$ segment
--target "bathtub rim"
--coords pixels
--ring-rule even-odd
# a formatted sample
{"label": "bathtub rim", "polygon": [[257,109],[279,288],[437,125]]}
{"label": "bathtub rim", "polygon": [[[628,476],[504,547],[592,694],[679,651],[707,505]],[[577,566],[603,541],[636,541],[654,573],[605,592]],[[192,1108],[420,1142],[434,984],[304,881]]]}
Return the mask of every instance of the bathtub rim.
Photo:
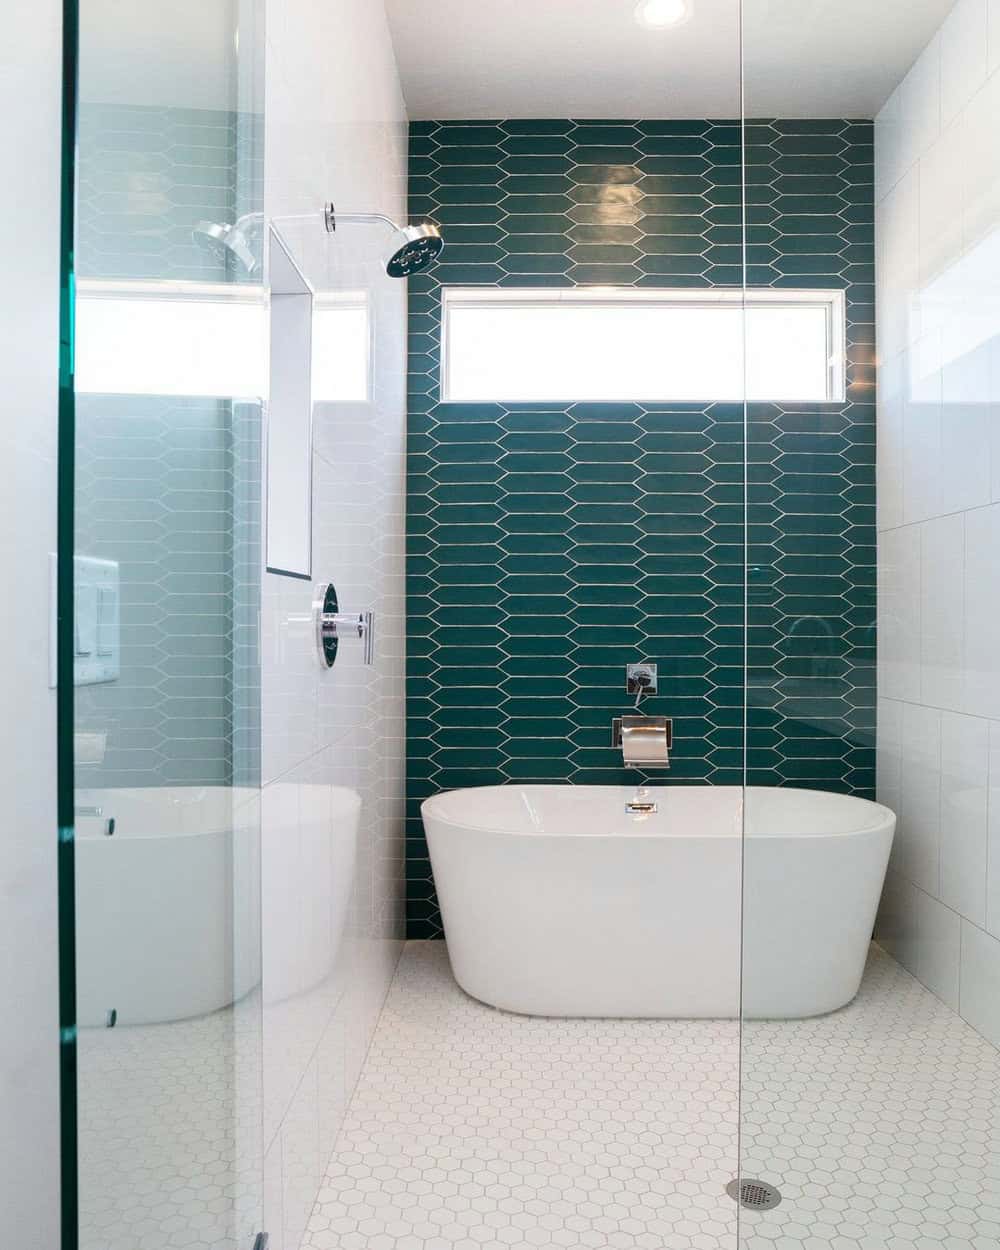
{"label": "bathtub rim", "polygon": [[[252,806],[259,802],[260,790],[251,785],[196,785],[105,787],[80,787],[74,795],[79,806],[99,806],[106,809],[100,817],[77,812],[74,824],[74,836],[76,845],[98,843],[105,845],[166,840],[235,834],[248,828],[245,816],[252,826],[257,818]],[[155,807],[154,823],[163,826],[152,833],[140,822],[149,820]],[[111,837],[106,834],[104,828],[107,818],[116,819],[116,831]],[[139,807],[125,807],[126,816],[122,816],[122,805],[135,804],[138,799]],[[183,829],[186,820],[197,826]]]}
{"label": "bathtub rim", "polygon": [[675,840],[703,838],[745,840],[807,839],[820,837],[847,838],[876,834],[888,828],[894,832],[898,817],[894,811],[878,801],[828,790],[819,790],[802,787],[762,786],[720,786],[680,783],[676,785],[646,785],[651,797],[655,799],[658,793],[677,790],[696,791],[707,790],[739,792],[742,796],[749,792],[795,796],[818,796],[824,799],[843,800],[872,809],[871,821],[854,828],[837,830],[817,829],[808,833],[748,831],[742,821],[731,830],[707,833],[703,830],[660,830],[639,816],[633,818],[632,825],[605,832],[565,832],[556,830],[515,828],[499,823],[479,824],[467,814],[461,817],[440,812],[441,800],[453,795],[466,794],[471,795],[489,791],[582,791],[590,789],[620,793],[623,800],[632,797],[639,785],[625,785],[554,783],[510,783],[457,787],[440,791],[421,801],[421,819],[429,817],[441,825],[470,834],[482,834],[534,839],[540,838],[619,841],[669,837]]}

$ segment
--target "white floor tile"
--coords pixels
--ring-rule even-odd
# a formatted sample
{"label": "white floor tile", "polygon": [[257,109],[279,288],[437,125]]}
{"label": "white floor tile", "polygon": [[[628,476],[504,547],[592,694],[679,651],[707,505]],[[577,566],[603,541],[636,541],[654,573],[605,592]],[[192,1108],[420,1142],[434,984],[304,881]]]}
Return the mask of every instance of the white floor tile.
{"label": "white floor tile", "polygon": [[649,1250],[916,1250],[925,1246],[980,1250],[1000,1233],[1000,1053],[877,947],[873,947],[861,993],[845,1010],[811,1020],[749,1022],[743,1034],[743,1173],[778,1184],[784,1202],[770,1213],[742,1212],[738,1238],[735,1207],[721,1190],[736,1169],[738,1031],[730,1021],[557,1020],[509,1015],[476,1003],[454,985],[444,944],[419,942],[406,947],[303,1244],[314,1250],[526,1250],[531,1247]]}
{"label": "white floor tile", "polygon": [[[80,1249],[86,1250],[245,1250],[261,1226],[262,1145],[260,1135],[261,1113],[258,1081],[259,1005],[246,998],[235,1007],[203,1017],[166,1024],[80,1030],[78,1056]],[[281,1156],[271,1151],[267,1161],[267,1213],[274,1215]],[[286,1250],[276,1236],[275,1250]]]}
{"label": "white floor tile", "polygon": [[316,1250],[438,1250],[517,1247],[719,1247],[735,1247],[737,1210],[723,1189],[737,1169],[738,1026],[736,1021],[563,1020],[510,1015],[479,1004],[456,987],[443,942],[409,943],[381,1018],[304,1243]]}

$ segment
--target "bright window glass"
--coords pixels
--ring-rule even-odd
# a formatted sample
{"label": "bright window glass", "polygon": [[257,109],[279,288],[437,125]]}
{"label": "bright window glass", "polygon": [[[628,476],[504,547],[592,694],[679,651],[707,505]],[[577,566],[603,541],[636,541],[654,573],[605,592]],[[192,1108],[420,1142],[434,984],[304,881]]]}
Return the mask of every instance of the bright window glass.
{"label": "bright window glass", "polygon": [[[110,282],[81,280],[77,291],[75,360],[77,393],[93,393],[257,399],[267,392],[266,305],[261,287],[175,282]],[[370,395],[370,318],[366,292],[336,292],[315,299],[312,326],[312,398],[318,402],[366,402]]]}
{"label": "bright window glass", "polygon": [[265,308],[260,288],[188,283],[80,282],[77,291],[75,359],[77,393],[139,394],[233,398],[256,398],[266,393]]}
{"label": "bright window glass", "polygon": [[741,291],[582,291],[550,292],[449,288],[444,297],[442,399],[447,402],[709,402],[749,400],[779,402],[840,402],[844,398],[844,304],[842,291],[750,291],[745,302]]}

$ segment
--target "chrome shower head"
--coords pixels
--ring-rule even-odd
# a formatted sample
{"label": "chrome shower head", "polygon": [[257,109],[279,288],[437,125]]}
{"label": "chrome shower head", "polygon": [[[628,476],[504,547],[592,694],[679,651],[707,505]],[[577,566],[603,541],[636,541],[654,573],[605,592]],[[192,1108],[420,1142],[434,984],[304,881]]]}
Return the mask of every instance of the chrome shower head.
{"label": "chrome shower head", "polygon": [[193,237],[199,242],[203,243],[221,259],[225,260],[227,256],[232,256],[242,265],[248,274],[252,274],[257,267],[257,259],[247,236],[245,227],[254,215],[249,215],[232,224],[200,221],[193,231]]}
{"label": "chrome shower head", "polygon": [[391,247],[385,262],[386,271],[389,276],[395,278],[405,278],[426,268],[438,258],[444,246],[444,241],[439,227],[431,222],[401,226],[383,214],[338,214],[331,202],[324,209],[324,220],[327,231],[332,234],[336,231],[338,222],[365,224],[380,223],[388,226],[393,232]]}
{"label": "chrome shower head", "polygon": [[444,247],[444,241],[439,228],[432,223],[426,222],[418,225],[401,227],[396,230],[393,241],[394,245],[386,263],[386,269],[389,277],[402,278],[425,269],[437,259]]}

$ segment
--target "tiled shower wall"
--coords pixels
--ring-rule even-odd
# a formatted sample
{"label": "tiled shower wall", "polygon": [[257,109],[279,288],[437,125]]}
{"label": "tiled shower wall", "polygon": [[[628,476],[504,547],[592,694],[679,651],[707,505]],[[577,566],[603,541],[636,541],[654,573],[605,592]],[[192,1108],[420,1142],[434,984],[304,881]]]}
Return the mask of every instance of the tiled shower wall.
{"label": "tiled shower wall", "polygon": [[83,786],[229,785],[232,774],[233,492],[232,404],[217,400],[81,394],[77,403],[77,551],[81,555],[119,563],[121,595],[121,673],[117,681],[77,688],[76,731],[102,737],[103,761],[77,764],[78,783]]}
{"label": "tiled shower wall", "polygon": [[348,292],[367,303],[371,327],[368,401],[316,405],[313,432],[313,581],[336,583],[343,611],[375,611],[375,663],[365,665],[361,646],[343,642],[333,669],[322,668],[317,657],[311,582],[265,573],[262,597],[262,830],[263,1070],[265,1222],[272,1250],[298,1250],[395,967],[403,933],[405,384],[406,287],[384,271],[382,228],[344,225],[331,237],[319,225],[324,201],[403,218],[406,210],[407,119],[382,0],[267,1],[265,210],[272,219],[314,214],[313,225],[287,229],[297,262],[319,292]]}
{"label": "tiled shower wall", "polygon": [[[78,785],[89,787],[216,785],[255,781],[259,774],[256,630],[259,412],[255,406],[203,398],[79,395],[77,406],[77,553],[120,563],[122,671],[117,681],[77,688],[76,731],[98,737],[102,759],[78,764]],[[82,279],[173,280],[221,282],[244,276],[228,272],[224,257],[194,240],[193,227],[201,220],[227,222],[260,201],[260,157],[254,158],[254,119],[229,110],[84,102],[80,111],[77,268]]]}
{"label": "tiled shower wall", "polygon": [[[619,783],[635,780],[608,746],[611,719],[624,709],[624,665],[641,657],[660,663],[660,696],[649,708],[675,717],[672,782],[739,784],[743,763],[744,413],[742,405],[442,405],[437,401],[442,285],[535,286],[739,287],[743,279],[740,126],[731,122],[547,122],[415,122],[410,139],[410,213],[440,221],[448,243],[440,264],[410,280],[408,705],[409,933],[424,938],[442,932],[418,809],[422,798],[441,789],[509,781]],[[748,280],[751,286],[847,288],[849,387],[847,404],[823,407],[755,405],[750,412],[750,781],[874,792],[874,495],[872,127],[864,122],[783,120],[748,125]]]}
{"label": "tiled shower wall", "polygon": [[236,111],[85,101],[81,104],[79,125],[77,257],[80,277],[225,281],[224,262],[217,252],[197,242],[191,230],[199,221],[228,222],[245,209],[237,204],[239,119]]}
{"label": "tiled shower wall", "polygon": [[880,699],[878,733],[878,796],[898,812],[899,822],[877,934],[882,944],[926,985],[996,1044],[1000,1044],[1000,647],[1000,318],[995,301],[1000,210],[1000,9],[984,0],[961,0],[875,121],[878,213]]}

